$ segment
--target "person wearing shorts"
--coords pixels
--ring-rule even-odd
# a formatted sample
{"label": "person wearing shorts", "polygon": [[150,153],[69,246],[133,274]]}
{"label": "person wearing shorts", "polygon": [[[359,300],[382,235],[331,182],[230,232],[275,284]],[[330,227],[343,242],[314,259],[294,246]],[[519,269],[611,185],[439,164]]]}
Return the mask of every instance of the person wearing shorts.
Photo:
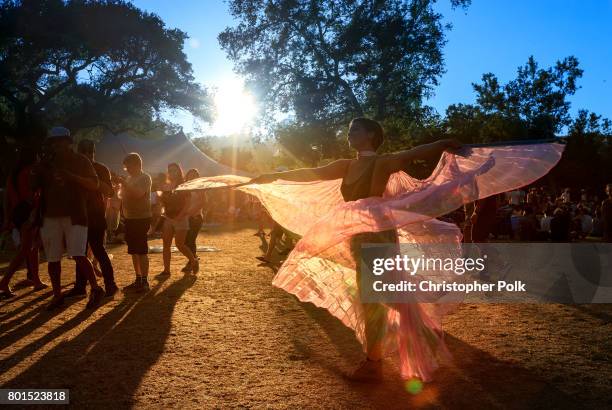
{"label": "person wearing shorts", "polygon": [[149,174],[142,171],[142,159],[138,153],[130,153],[125,157],[123,164],[129,176],[125,178],[121,178],[122,210],[124,217],[125,239],[128,249],[127,253],[131,255],[136,276],[134,283],[128,286],[123,290],[141,292],[149,290],[148,275],[149,268],[148,251],[148,239],[147,234],[151,224],[151,192],[152,180]]}
{"label": "person wearing shorts", "polygon": [[186,239],[189,228],[190,193],[186,191],[176,191],[177,187],[184,182],[184,175],[181,167],[175,163],[168,164],[168,183],[163,188],[163,192],[161,197],[164,208],[164,224],[162,233],[163,247],[163,257],[164,269],[158,276],[170,276],[171,248],[173,238],[177,248],[188,260],[186,267],[189,267],[189,272],[196,274],[199,270],[199,263],[194,252],[186,245]]}
{"label": "person wearing shorts", "polygon": [[47,142],[49,149],[41,162],[33,170],[32,174],[34,187],[40,187],[43,220],[40,233],[48,264],[48,269],[54,296],[48,308],[50,310],[62,306],[64,299],[61,290],[61,259],[65,250],[75,261],[77,270],[83,274],[91,287],[87,308],[95,308],[99,306],[105,292],[97,283],[92,264],[86,256],[88,224],[87,211],[87,192],[97,190],[99,186],[97,174],[90,161],[84,156],[73,151],[70,131],[63,127],[54,127],[50,132]]}

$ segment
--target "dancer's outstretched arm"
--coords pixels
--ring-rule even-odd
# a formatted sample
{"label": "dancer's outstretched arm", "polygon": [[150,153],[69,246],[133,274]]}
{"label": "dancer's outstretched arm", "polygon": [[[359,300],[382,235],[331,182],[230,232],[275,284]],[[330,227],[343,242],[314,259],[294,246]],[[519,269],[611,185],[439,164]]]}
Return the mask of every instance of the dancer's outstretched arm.
{"label": "dancer's outstretched arm", "polygon": [[438,158],[446,150],[454,151],[462,147],[462,144],[456,140],[452,139],[443,139],[435,142],[418,146],[409,150],[401,151],[393,153],[381,155],[379,161],[389,173],[394,173],[402,170],[411,162],[417,160],[430,160]]}
{"label": "dancer's outstretched arm", "polygon": [[264,184],[272,182],[278,179],[300,182],[306,182],[320,180],[328,180],[339,179],[343,177],[351,160],[347,159],[340,159],[322,167],[312,168],[304,168],[283,172],[279,172],[267,174],[263,174],[251,180],[250,183]]}

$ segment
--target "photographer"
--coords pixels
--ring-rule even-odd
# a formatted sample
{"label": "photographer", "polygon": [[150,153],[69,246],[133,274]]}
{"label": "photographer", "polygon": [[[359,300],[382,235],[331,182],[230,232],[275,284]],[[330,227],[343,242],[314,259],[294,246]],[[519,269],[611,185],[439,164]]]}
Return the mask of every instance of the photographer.
{"label": "photographer", "polygon": [[84,274],[91,286],[91,290],[87,308],[98,308],[105,291],[97,284],[92,264],[86,256],[87,238],[87,191],[97,190],[99,186],[98,178],[90,161],[82,155],[75,153],[72,148],[73,141],[69,129],[62,127],[54,127],[50,132],[48,138],[49,150],[39,165],[32,170],[33,186],[41,189],[42,218],[41,237],[48,262],[48,269],[54,296],[48,308],[50,310],[62,306],[64,299],[61,290],[61,260],[64,250],[64,240],[67,254],[75,260],[77,270]]}

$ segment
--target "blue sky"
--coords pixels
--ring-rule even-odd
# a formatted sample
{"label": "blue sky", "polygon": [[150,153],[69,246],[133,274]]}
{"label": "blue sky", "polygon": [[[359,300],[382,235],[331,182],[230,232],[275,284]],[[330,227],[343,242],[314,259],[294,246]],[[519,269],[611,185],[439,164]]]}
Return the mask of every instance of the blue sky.
{"label": "blue sky", "polygon": [[[467,10],[451,10],[449,0],[441,0],[438,9],[454,27],[447,35],[448,42],[444,50],[447,71],[441,78],[434,97],[427,102],[443,114],[448,104],[474,102],[474,95],[471,84],[478,81],[484,72],[493,72],[503,83],[515,77],[517,66],[525,63],[529,55],[533,55],[542,67],[550,66],[557,60],[570,55],[577,56],[584,74],[579,83],[581,89],[571,98],[573,114],[581,107],[612,119],[612,10],[612,0],[516,0],[509,2],[498,0],[475,0]],[[217,42],[217,34],[234,23],[225,2],[218,0],[184,0],[172,2],[161,0],[138,0],[133,3],[141,8],[159,15],[169,27],[175,27],[187,32],[191,39],[186,42],[185,50],[197,80],[207,86],[223,87],[233,77],[232,66]],[[185,115],[178,120],[189,132],[193,127],[193,122]]]}

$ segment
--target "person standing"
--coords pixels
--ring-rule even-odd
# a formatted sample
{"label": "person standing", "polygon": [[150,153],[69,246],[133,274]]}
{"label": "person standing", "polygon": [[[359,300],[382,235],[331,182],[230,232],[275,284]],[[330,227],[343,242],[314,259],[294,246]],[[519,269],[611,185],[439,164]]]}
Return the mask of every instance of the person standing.
{"label": "person standing", "polygon": [[13,276],[25,260],[27,269],[27,279],[22,283],[33,286],[36,291],[48,287],[39,279],[39,251],[38,228],[34,220],[40,200],[39,192],[31,190],[30,179],[32,170],[36,163],[36,154],[34,150],[23,148],[19,153],[18,162],[7,180],[4,202],[4,231],[16,230],[19,234],[19,242],[17,246],[17,253],[10,263],[0,283],[0,299],[13,297],[13,294],[9,285]]}
{"label": "person standing", "polygon": [[606,189],[606,193],[608,197],[602,201],[601,208],[601,221],[603,228],[603,238],[604,242],[612,242],[612,184],[607,184]]}
{"label": "person standing", "polygon": [[171,248],[173,238],[178,249],[188,260],[191,272],[196,273],[199,271],[199,264],[194,254],[190,248],[186,246],[185,240],[189,229],[189,223],[188,212],[190,208],[190,192],[174,190],[184,182],[184,176],[181,167],[175,163],[168,164],[168,177],[169,183],[164,186],[162,190],[163,192],[161,197],[164,208],[164,222],[162,234],[163,246],[163,257],[164,269],[158,276],[170,276]]}
{"label": "person standing", "polygon": [[138,153],[130,153],[125,157],[123,164],[129,176],[125,178],[120,177],[122,197],[122,209],[125,220],[125,239],[128,248],[128,252],[132,257],[133,266],[136,275],[134,283],[124,288],[124,290],[142,292],[149,290],[148,275],[149,267],[147,234],[151,223],[151,192],[152,180],[149,174],[144,172],[142,166],[142,159]]}
{"label": "person standing", "polygon": [[104,296],[104,291],[97,283],[92,264],[86,256],[87,240],[87,192],[97,190],[99,186],[98,178],[91,162],[84,156],[73,151],[72,146],[73,141],[69,129],[62,127],[55,127],[50,130],[48,141],[50,150],[38,166],[33,169],[33,186],[41,188],[42,218],[41,237],[48,263],[48,268],[53,290],[53,298],[48,307],[49,310],[62,306],[64,299],[61,290],[61,261],[65,244],[68,255],[74,259],[78,270],[85,276],[91,287],[87,308],[97,308]]}
{"label": "person standing", "polygon": [[[199,259],[197,256],[197,245],[196,243],[198,235],[203,224],[203,217],[202,210],[205,205],[206,200],[205,191],[191,191],[189,208],[187,212],[189,220],[189,229],[186,236],[185,241],[186,246],[190,249],[198,261]],[[185,181],[189,181],[200,177],[198,170],[194,168],[188,170],[185,176]],[[191,264],[189,260],[182,270],[184,272],[191,272],[192,270]]]}
{"label": "person standing", "polygon": [[[99,186],[97,190],[87,192],[87,205],[88,227],[87,241],[95,259],[99,262],[105,286],[105,295],[109,297],[114,295],[118,289],[115,283],[113,267],[109,257],[104,246],[104,240],[106,228],[106,220],[105,215],[107,199],[115,195],[112,185],[110,172],[108,168],[104,165],[95,161],[95,143],[90,140],[81,140],[77,147],[78,153],[88,158],[93,166],[99,180]],[[73,289],[66,293],[66,297],[85,295],[86,278],[83,272],[77,268],[75,285]]]}

